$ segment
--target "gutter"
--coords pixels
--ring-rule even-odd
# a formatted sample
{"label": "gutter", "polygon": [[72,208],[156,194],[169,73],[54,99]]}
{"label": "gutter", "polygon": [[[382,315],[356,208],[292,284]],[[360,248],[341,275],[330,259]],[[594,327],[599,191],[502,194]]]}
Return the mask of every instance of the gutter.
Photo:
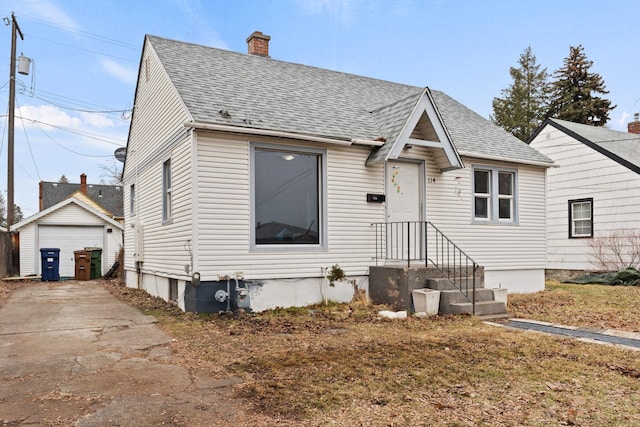
{"label": "gutter", "polygon": [[188,128],[204,130],[244,134],[265,136],[281,138],[295,139],[343,146],[360,145],[371,146],[376,147],[385,144],[381,141],[377,141],[360,139],[353,138],[349,140],[328,138],[311,135],[280,131],[271,130],[256,128],[252,128],[197,122],[187,122],[183,125]]}
{"label": "gutter", "polygon": [[491,160],[498,161],[516,163],[531,165],[535,166],[550,167],[559,167],[553,162],[549,162],[530,160],[517,159],[505,157],[498,156],[484,155],[480,155],[477,153],[463,151],[459,151],[459,154],[462,156],[479,159]]}

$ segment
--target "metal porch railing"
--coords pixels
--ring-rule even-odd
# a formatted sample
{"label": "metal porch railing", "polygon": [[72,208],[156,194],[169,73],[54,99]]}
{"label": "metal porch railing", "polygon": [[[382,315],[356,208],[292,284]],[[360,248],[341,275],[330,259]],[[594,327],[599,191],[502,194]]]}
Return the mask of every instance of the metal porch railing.
{"label": "metal porch railing", "polygon": [[479,270],[480,266],[437,228],[429,221],[409,221],[399,222],[374,223],[376,249],[375,254],[376,266],[380,262],[384,263],[395,262],[406,262],[407,267],[411,267],[411,263],[424,263],[425,267],[432,265],[458,289],[473,306],[473,314],[475,314],[476,275]]}

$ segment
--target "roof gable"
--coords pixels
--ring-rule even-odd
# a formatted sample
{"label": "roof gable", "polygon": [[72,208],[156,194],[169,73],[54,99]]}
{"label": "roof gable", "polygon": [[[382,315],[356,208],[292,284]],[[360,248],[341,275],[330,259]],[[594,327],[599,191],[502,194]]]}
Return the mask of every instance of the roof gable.
{"label": "roof gable", "polygon": [[555,128],[612,160],[640,175],[640,135],[582,124],[556,119],[547,119],[526,142],[531,143],[547,125]]}
{"label": "roof gable", "polygon": [[447,165],[439,165],[442,170],[453,169],[464,167],[462,162],[438,111],[428,88],[427,87],[416,102],[411,113],[397,136],[382,147],[366,162],[371,163],[383,160],[385,161],[398,158],[405,147],[411,145],[431,147],[443,150],[447,161]]}
{"label": "roof gable", "polygon": [[89,213],[98,217],[105,222],[116,228],[121,230],[125,228],[123,225],[106,215],[101,211],[75,197],[70,197],[55,205],[39,212],[10,227],[12,231],[18,230],[25,226],[46,216],[62,208],[71,204],[74,204],[83,209]]}

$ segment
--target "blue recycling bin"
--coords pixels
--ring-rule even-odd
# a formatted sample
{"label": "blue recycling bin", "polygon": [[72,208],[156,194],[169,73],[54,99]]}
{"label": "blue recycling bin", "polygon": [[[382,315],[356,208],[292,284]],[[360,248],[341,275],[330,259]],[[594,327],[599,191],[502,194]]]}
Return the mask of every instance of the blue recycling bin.
{"label": "blue recycling bin", "polygon": [[59,273],[60,249],[58,248],[40,248],[41,256],[41,270],[42,268],[41,279],[43,281],[59,281],[60,277]]}

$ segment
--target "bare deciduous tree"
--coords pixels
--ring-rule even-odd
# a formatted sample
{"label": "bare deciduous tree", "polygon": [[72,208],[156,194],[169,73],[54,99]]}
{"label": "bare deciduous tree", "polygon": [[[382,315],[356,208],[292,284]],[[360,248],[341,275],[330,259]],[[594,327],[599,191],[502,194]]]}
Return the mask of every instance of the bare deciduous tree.
{"label": "bare deciduous tree", "polygon": [[630,267],[640,271],[640,231],[632,229],[627,229],[614,232],[607,236],[592,239],[589,244],[596,268],[601,271],[609,272],[620,271]]}

